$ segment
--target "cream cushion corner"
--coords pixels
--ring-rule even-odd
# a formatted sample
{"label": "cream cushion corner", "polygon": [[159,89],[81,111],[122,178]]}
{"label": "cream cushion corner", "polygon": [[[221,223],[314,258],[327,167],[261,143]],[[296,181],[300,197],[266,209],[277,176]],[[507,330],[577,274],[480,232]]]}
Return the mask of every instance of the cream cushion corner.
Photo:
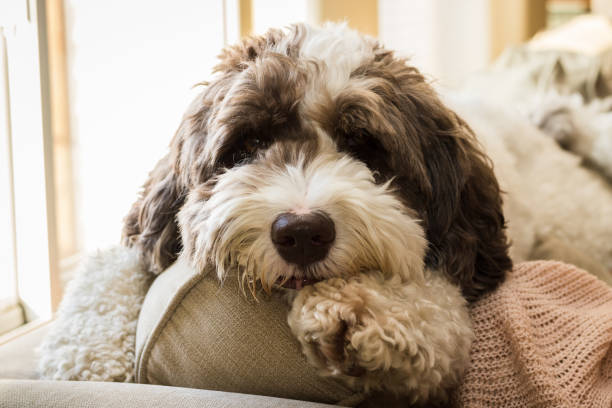
{"label": "cream cushion corner", "polygon": [[138,382],[271,396],[318,402],[351,405],[361,401],[361,395],[333,379],[320,377],[306,361],[286,322],[288,307],[279,299],[261,299],[257,302],[242,293],[235,279],[227,279],[222,285],[213,277],[195,273],[185,261],[180,260],[155,279],[144,301],[138,323],[136,343],[136,378]]}

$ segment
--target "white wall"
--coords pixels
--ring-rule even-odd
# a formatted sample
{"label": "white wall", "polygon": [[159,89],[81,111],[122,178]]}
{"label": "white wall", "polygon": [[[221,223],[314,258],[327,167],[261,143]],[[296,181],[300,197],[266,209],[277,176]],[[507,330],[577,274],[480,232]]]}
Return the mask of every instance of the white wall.
{"label": "white wall", "polygon": [[82,249],[89,250],[119,242],[122,220],[135,198],[137,191],[156,162],[163,155],[187,105],[196,92],[190,88],[196,83],[208,79],[215,59],[223,45],[223,18],[222,1],[182,0],[178,2],[137,0],[65,0],[71,117],[76,195],[78,238]]}
{"label": "white wall", "polygon": [[288,1],[282,0],[252,0],[252,8],[253,32],[257,34],[263,34],[270,28],[282,28],[293,23],[309,21],[313,18],[312,13],[314,0],[292,0]]}
{"label": "white wall", "polygon": [[388,48],[397,50],[402,55],[411,57],[414,64],[441,86],[450,87],[458,85],[467,74],[486,67],[489,61],[489,0],[412,0],[408,1],[386,0],[379,0],[379,38]]}

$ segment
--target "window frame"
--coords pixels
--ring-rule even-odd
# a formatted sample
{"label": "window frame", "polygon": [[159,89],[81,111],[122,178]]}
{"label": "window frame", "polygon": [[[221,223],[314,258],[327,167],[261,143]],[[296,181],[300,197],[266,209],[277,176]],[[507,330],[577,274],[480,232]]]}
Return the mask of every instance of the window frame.
{"label": "window frame", "polygon": [[16,283],[16,297],[23,310],[26,324],[31,322],[35,325],[50,319],[59,302],[61,296],[56,241],[52,148],[52,139],[50,129],[48,62],[46,39],[45,5],[43,0],[7,0],[9,12],[0,23],[2,27],[2,74],[5,126],[0,131],[8,152],[9,196],[11,212],[10,217],[13,252],[13,273]]}

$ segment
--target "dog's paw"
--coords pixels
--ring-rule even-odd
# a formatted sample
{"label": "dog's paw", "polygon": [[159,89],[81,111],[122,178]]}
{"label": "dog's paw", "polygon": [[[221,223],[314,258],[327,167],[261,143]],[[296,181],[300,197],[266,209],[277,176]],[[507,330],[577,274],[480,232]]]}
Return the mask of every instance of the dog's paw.
{"label": "dog's paw", "polygon": [[309,362],[319,369],[323,375],[333,376],[363,390],[383,390],[411,397],[414,402],[442,396],[445,390],[456,382],[468,361],[472,332],[466,305],[457,288],[442,279],[431,279],[421,284],[403,284],[397,279],[386,279],[379,273],[357,275],[347,280],[334,278],[306,287],[299,292],[293,303],[288,320],[292,331],[299,341]]}
{"label": "dog's paw", "polygon": [[330,279],[313,285],[307,286],[298,292],[288,319],[289,325],[301,344],[310,362],[327,374],[337,376],[337,375],[358,376],[362,374],[364,370],[358,365],[357,352],[351,344],[352,337],[362,323],[361,318],[363,311],[364,303],[363,298],[357,295],[346,297],[341,292],[348,282],[341,279]]}

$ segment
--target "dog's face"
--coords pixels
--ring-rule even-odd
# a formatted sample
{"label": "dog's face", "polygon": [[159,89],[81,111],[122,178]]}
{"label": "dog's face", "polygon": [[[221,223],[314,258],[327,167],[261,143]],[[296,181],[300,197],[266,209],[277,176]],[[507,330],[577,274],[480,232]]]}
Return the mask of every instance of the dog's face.
{"label": "dog's face", "polygon": [[266,289],[276,284],[294,288],[333,276],[343,276],[375,270],[407,280],[423,279],[424,266],[439,270],[461,286],[466,297],[473,298],[496,286],[510,266],[499,188],[487,159],[479,150],[470,129],[453,112],[444,107],[419,72],[373,41],[339,25],[316,30],[299,24],[286,32],[272,31],[262,37],[248,39],[223,53],[216,77],[191,106],[172,143],[170,152],[151,174],[143,195],[128,216],[124,232],[128,243],[140,246],[147,265],[155,272],[167,267],[182,249],[198,268],[214,267],[221,277],[237,271],[252,285],[259,283]]}
{"label": "dog's face", "polygon": [[[378,270],[412,279],[421,279],[426,244],[424,233],[415,214],[402,203],[389,180],[377,182],[374,169],[352,156],[352,152],[341,150],[333,139],[315,123],[300,125],[294,140],[284,138],[285,133],[243,137],[227,151],[241,152],[243,143],[252,143],[251,138],[271,137],[269,141],[246,153],[227,153],[237,158],[225,163],[207,183],[193,188],[179,214],[184,249],[200,269],[213,264],[221,278],[231,270],[237,268],[250,283],[260,282],[266,290],[276,283],[299,289],[301,285],[336,276],[345,276],[368,270]],[[215,146],[211,151],[219,151],[220,146]]]}

